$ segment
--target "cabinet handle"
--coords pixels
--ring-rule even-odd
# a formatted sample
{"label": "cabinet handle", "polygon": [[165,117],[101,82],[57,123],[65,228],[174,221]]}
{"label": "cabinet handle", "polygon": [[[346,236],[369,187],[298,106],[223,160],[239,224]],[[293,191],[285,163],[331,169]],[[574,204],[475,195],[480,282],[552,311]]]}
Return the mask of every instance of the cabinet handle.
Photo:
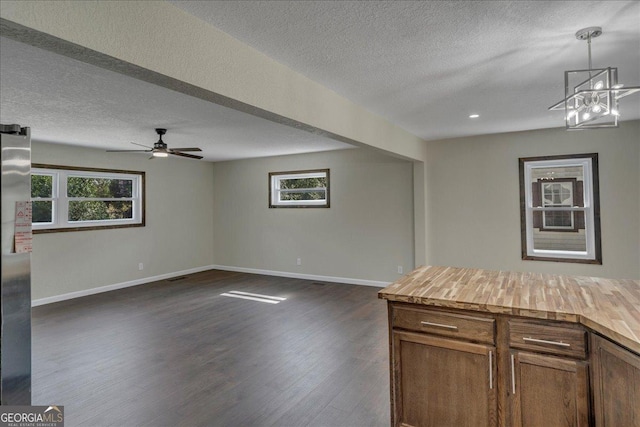
{"label": "cabinet handle", "polygon": [[448,329],[457,330],[458,328],[457,326],[442,324],[429,322],[425,321],[421,321],[421,325],[426,326],[432,326],[444,328]]}
{"label": "cabinet handle", "polygon": [[570,347],[570,344],[568,343],[539,339],[528,337],[523,337],[523,341],[528,342],[532,342],[541,344],[556,345],[554,346]]}
{"label": "cabinet handle", "polygon": [[515,373],[515,358],[514,354],[511,354],[511,362],[512,390],[512,394],[515,395],[516,393]]}
{"label": "cabinet handle", "polygon": [[489,352],[489,379],[490,389],[493,389],[493,355],[491,349]]}

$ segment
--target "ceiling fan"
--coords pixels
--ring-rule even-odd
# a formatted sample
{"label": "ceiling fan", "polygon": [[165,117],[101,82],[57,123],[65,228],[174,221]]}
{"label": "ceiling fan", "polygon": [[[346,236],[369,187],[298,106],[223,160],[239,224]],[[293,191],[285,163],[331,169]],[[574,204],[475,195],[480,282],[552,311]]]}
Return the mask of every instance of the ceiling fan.
{"label": "ceiling fan", "polygon": [[159,140],[151,147],[133,142],[130,143],[148,148],[144,150],[107,150],[107,152],[148,152],[152,153],[152,157],[168,157],[169,154],[196,159],[202,159],[202,156],[194,155],[185,153],[185,151],[203,151],[199,148],[192,147],[190,148],[173,148],[175,149],[168,148],[167,144],[162,141],[162,136],[166,134],[167,129],[157,128],[155,130],[159,136]]}

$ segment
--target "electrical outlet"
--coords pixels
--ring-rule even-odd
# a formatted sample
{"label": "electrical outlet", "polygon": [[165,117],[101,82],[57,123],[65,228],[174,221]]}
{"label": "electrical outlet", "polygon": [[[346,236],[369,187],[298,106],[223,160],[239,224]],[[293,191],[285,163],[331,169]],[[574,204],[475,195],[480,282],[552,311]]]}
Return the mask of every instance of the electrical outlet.
{"label": "electrical outlet", "polygon": [[296,262],[296,266],[297,264],[298,266],[302,265],[302,263],[301,258],[297,258]]}
{"label": "electrical outlet", "polygon": [[144,267],[143,263],[139,263],[138,266],[139,271],[141,271],[145,268]]}
{"label": "electrical outlet", "polygon": [[398,274],[403,274],[403,268],[400,264],[399,266],[398,264],[397,269]]}

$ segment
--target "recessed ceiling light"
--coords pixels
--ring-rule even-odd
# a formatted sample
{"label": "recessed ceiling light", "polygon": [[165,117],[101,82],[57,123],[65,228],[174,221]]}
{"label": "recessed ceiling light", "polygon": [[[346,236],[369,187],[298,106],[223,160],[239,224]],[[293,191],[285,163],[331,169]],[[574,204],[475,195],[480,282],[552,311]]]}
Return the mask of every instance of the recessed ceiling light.
{"label": "recessed ceiling light", "polygon": [[471,118],[478,118],[479,116],[479,114],[472,114],[468,117]]}

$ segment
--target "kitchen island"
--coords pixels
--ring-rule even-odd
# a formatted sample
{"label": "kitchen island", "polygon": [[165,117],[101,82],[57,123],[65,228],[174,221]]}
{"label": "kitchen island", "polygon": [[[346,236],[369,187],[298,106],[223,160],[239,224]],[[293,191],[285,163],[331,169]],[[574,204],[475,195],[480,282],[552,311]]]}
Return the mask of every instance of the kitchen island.
{"label": "kitchen island", "polygon": [[640,280],[621,280],[533,273],[520,273],[449,267],[421,267],[379,292],[379,297],[388,300],[390,338],[392,425],[403,426],[543,426],[555,425],[640,426]]}

